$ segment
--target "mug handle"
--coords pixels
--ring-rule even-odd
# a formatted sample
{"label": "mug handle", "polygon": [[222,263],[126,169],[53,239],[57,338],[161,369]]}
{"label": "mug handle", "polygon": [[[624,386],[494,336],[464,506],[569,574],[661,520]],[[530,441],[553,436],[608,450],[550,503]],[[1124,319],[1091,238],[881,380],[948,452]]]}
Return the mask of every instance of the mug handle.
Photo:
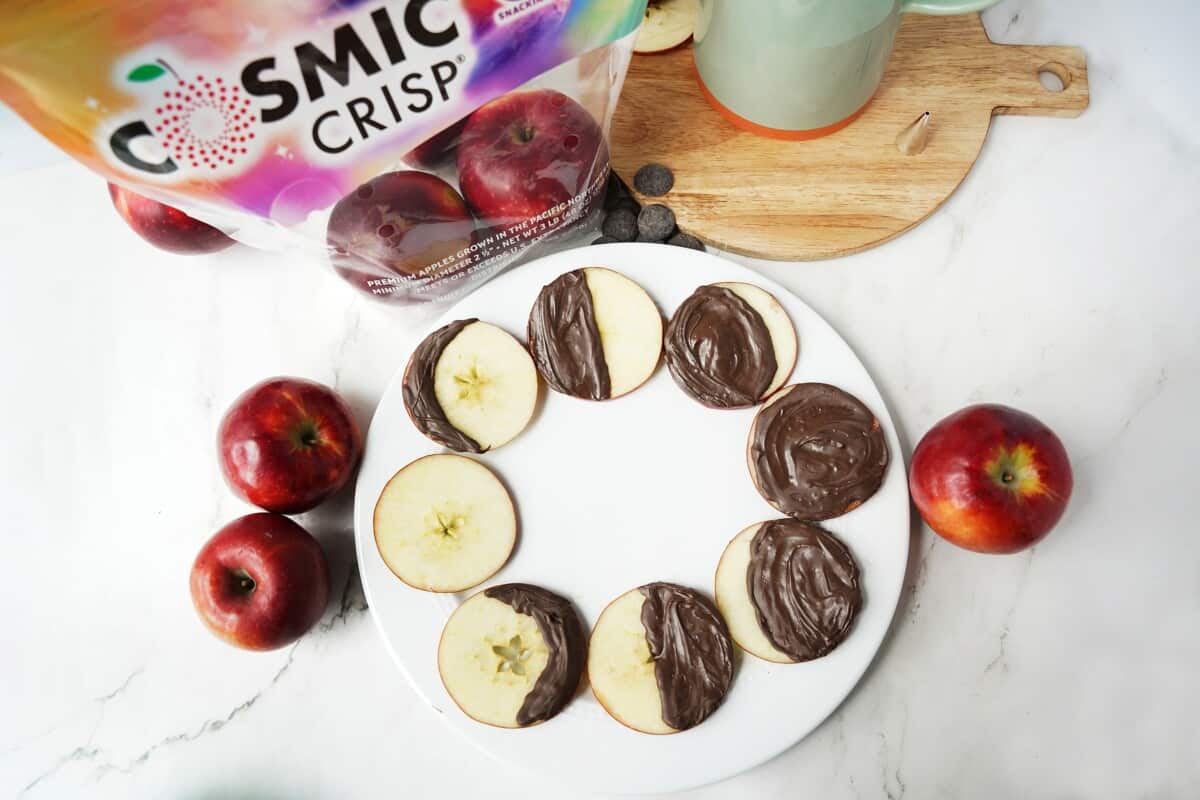
{"label": "mug handle", "polygon": [[979,11],[997,3],[1000,0],[903,0],[900,11],[936,15],[949,15]]}

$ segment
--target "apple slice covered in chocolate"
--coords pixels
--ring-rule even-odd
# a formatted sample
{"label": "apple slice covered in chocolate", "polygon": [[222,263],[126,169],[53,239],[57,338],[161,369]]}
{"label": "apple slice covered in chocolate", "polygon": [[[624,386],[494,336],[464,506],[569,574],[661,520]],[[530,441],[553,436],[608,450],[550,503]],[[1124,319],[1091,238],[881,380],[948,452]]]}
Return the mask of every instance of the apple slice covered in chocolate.
{"label": "apple slice covered in chocolate", "polygon": [[528,323],[529,348],[538,371],[552,388],[559,392],[584,399],[603,400],[619,397],[642,385],[655,371],[662,349],[663,322],[659,311],[645,290],[622,274],[606,268],[590,267],[565,273],[541,289],[531,311]]}
{"label": "apple slice covered in chocolate", "polygon": [[400,470],[386,484],[376,504],[373,517],[374,535],[379,553],[390,570],[405,583],[417,589],[436,592],[457,592],[476,586],[499,571],[512,552],[516,538],[516,514],[510,495],[491,470],[474,460],[454,454],[434,454],[417,459]]}
{"label": "apple slice covered in chocolate", "polygon": [[611,716],[632,729],[651,734],[671,734],[694,727],[709,717],[722,703],[733,680],[732,645],[728,629],[715,605],[699,592],[676,584],[655,582],[627,592],[608,605],[594,625],[589,644],[587,674],[595,697]]}
{"label": "apple slice covered in chocolate", "polygon": [[756,523],[741,531],[726,547],[716,571],[716,601],[735,642],[745,651],[765,660],[780,663],[794,663],[822,657],[838,646],[848,635],[863,602],[859,581],[859,568],[848,548],[833,535],[813,524],[787,519]]}
{"label": "apple slice covered in chocolate", "polygon": [[404,373],[403,394],[406,410],[419,432],[445,447],[462,452],[481,453],[498,447],[512,440],[527,426],[533,414],[537,398],[537,373],[527,351],[514,337],[494,325],[474,319],[452,321],[427,336],[414,351]]}
{"label": "apple slice covered in chocolate", "polygon": [[794,327],[783,308],[773,296],[760,288],[746,283],[732,282],[701,286],[681,304],[667,325],[664,346],[667,365],[675,381],[687,394],[706,406],[721,409],[742,408],[756,405],[782,386],[794,367],[798,348]]}
{"label": "apple slice covered in chocolate", "polygon": [[781,512],[800,520],[817,521],[840,516],[862,504],[879,489],[887,469],[889,456],[886,439],[878,420],[860,400],[839,388],[824,383],[800,383],[781,389],[760,409],[752,423],[747,452],[748,467],[755,486],[766,501]]}
{"label": "apple slice covered in chocolate", "polygon": [[445,625],[438,648],[438,669],[446,690],[464,713],[481,723],[508,728],[524,727],[543,722],[558,714],[574,695],[582,675],[587,644],[579,617],[567,599],[543,588],[527,584],[514,583],[491,587],[472,596],[457,608]]}

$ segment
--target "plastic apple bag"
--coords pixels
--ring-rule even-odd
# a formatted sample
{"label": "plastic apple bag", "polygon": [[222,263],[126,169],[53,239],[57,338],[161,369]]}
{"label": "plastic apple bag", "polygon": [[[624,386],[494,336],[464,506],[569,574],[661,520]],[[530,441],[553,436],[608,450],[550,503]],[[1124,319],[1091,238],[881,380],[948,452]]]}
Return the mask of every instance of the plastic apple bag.
{"label": "plastic apple bag", "polygon": [[375,298],[401,305],[451,299],[469,290],[537,247],[577,242],[594,230],[609,171],[607,132],[646,0],[265,0],[251,4],[235,0],[129,0],[114,5],[93,0],[10,0],[0,6],[0,98],[51,140],[109,180],[178,208],[254,247],[298,249]]}

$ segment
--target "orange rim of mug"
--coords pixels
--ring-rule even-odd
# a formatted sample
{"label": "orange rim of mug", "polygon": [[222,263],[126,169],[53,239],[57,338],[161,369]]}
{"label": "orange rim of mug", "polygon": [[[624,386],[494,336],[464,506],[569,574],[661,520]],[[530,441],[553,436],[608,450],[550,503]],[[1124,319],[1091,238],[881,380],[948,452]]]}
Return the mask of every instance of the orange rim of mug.
{"label": "orange rim of mug", "polygon": [[700,75],[698,70],[693,67],[694,75],[702,93],[708,101],[724,118],[737,127],[759,136],[780,140],[801,141],[816,139],[835,133],[849,125],[865,112],[874,99],[874,94],[860,108],[841,120],[821,128],[797,130],[773,128],[756,123],[741,116],[724,105],[709,91]]}

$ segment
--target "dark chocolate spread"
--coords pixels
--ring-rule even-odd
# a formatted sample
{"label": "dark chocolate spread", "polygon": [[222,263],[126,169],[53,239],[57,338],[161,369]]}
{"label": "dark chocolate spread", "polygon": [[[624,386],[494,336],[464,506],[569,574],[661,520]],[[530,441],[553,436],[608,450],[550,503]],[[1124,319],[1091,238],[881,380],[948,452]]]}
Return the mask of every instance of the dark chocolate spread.
{"label": "dark chocolate spread", "polygon": [[582,626],[574,609],[566,599],[545,589],[530,584],[512,583],[489,588],[484,592],[487,597],[506,603],[519,613],[533,617],[549,650],[549,658],[533,687],[525,697],[517,716],[518,725],[524,726],[543,721],[555,716],[573,696],[579,684],[585,660],[586,645]]}
{"label": "dark chocolate spread", "polygon": [[666,328],[665,341],[666,362],[675,381],[688,394],[710,408],[741,408],[756,405],[769,388],[778,368],[769,329],[757,311],[730,289],[714,285],[700,287],[679,306]]}
{"label": "dark chocolate spread", "polygon": [[858,567],[849,549],[834,536],[815,525],[789,519],[762,523],[751,542],[750,560],[747,570],[747,589],[761,629],[775,647],[795,661],[807,661],[825,656],[845,639],[862,604]]}
{"label": "dark chocolate spread", "polygon": [[758,413],[752,426],[749,445],[749,460],[755,483],[763,497],[785,514],[803,520],[822,520],[838,516],[856,507],[873,495],[882,483],[888,463],[887,444],[879,422],[858,399],[833,386],[820,383],[803,383],[787,389]]}
{"label": "dark chocolate spread", "polygon": [[662,704],[662,720],[673,729],[686,730],[702,722],[721,704],[731,684],[733,672],[731,639],[725,622],[713,602],[694,590],[674,584],[655,582],[639,588],[645,598],[641,613],[641,621],[645,630]]}
{"label": "dark chocolate spread", "polygon": [[474,440],[454,427],[448,420],[436,397],[434,376],[436,366],[445,348],[463,328],[477,321],[473,318],[451,322],[427,336],[414,351],[403,379],[403,396],[405,405],[415,425],[421,433],[450,449],[461,452],[481,453],[485,450]]}
{"label": "dark chocolate spread", "polygon": [[610,378],[595,317],[591,292],[588,287],[584,269],[564,273],[541,290],[530,313],[527,330],[530,352],[537,369],[550,386],[559,392],[586,399],[603,400],[611,396]]}

